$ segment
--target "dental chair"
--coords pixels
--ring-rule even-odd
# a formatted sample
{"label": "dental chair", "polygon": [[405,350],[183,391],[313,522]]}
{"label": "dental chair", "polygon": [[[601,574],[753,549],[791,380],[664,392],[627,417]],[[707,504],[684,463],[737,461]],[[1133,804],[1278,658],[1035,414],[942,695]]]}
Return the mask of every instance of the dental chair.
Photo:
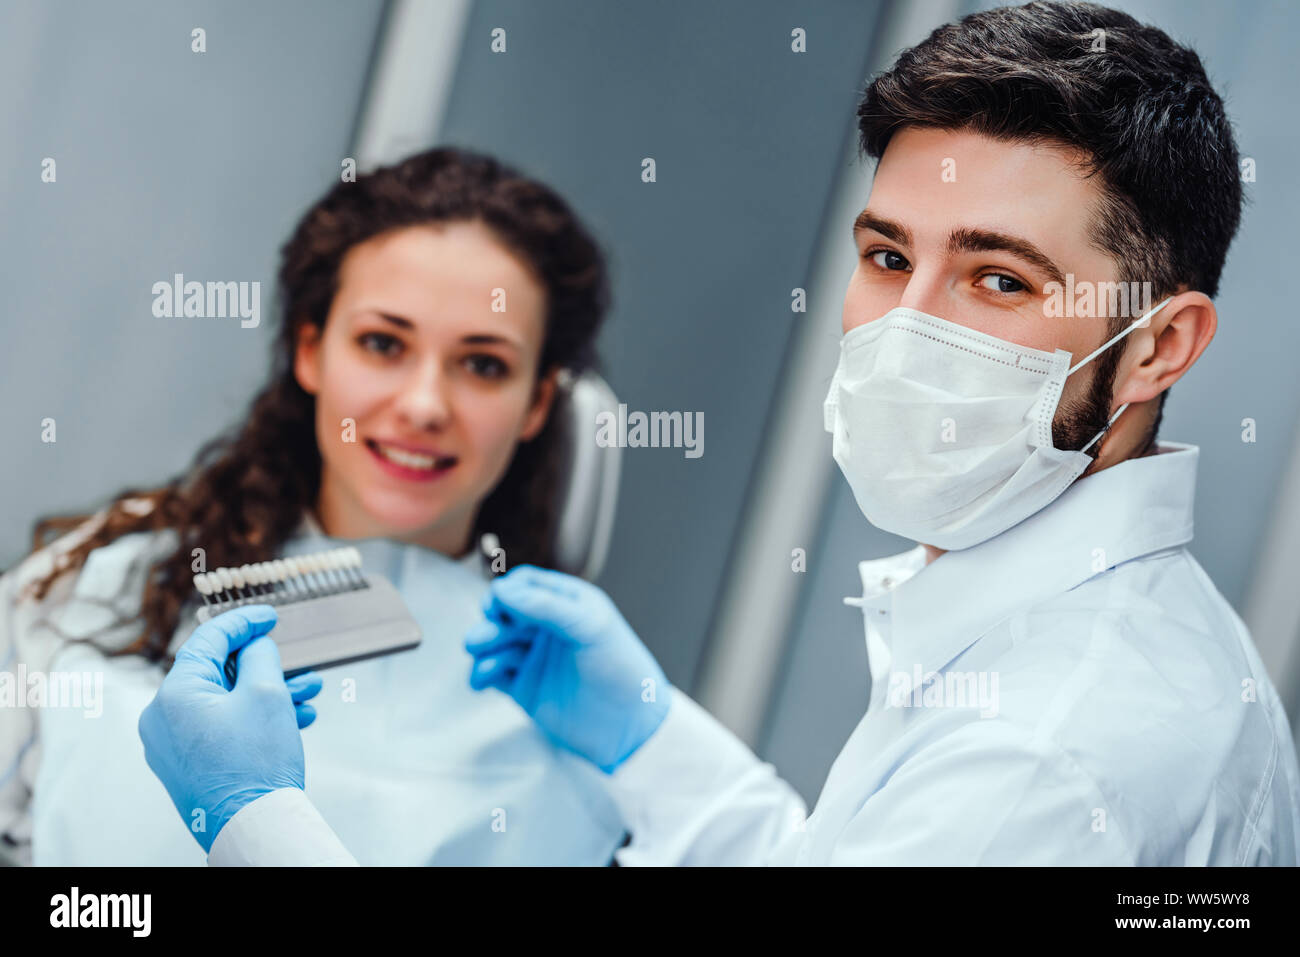
{"label": "dental chair", "polygon": [[562,506],[556,536],[555,551],[558,570],[592,581],[599,576],[607,557],[617,500],[622,450],[618,446],[602,447],[595,442],[595,424],[599,413],[606,411],[617,415],[617,398],[606,382],[592,370],[560,382],[568,390],[569,442],[560,481]]}

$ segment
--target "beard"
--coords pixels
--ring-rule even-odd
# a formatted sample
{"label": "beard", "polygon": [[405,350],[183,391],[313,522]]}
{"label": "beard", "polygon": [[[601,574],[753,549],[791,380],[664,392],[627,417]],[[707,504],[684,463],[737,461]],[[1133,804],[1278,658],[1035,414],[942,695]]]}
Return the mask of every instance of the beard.
{"label": "beard", "polygon": [[[1100,357],[1092,382],[1086,395],[1082,398],[1063,403],[1058,409],[1052,425],[1053,444],[1058,450],[1078,451],[1107,427],[1111,412],[1113,386],[1122,351],[1113,349]],[[1102,440],[1098,440],[1086,453],[1096,460],[1099,453]]]}

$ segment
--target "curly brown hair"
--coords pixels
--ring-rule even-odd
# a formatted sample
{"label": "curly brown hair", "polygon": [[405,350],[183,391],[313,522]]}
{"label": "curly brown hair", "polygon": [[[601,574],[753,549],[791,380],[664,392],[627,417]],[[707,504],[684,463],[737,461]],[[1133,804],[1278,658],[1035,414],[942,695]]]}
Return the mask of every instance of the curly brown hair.
{"label": "curly brown hair", "polygon": [[[315,505],[320,489],[321,459],[314,432],[315,398],[300,387],[292,370],[298,327],[310,321],[322,332],[337,289],[340,264],[351,247],[392,230],[433,223],[480,221],[535,271],[546,292],[546,333],[536,375],[564,369],[576,375],[595,362],[594,338],[609,305],[608,271],[600,248],[565,201],[549,188],[490,157],[461,149],[438,147],[336,185],[305,214],[281,251],[277,285],[280,320],[269,383],[253,398],[243,423],[203,445],[188,470],[158,489],[121,491],[97,514],[42,518],[34,526],[32,551],[41,549],[51,533],[63,534],[100,515],[103,520],[88,537],[58,557],[51,572],[29,585],[31,595],[41,601],[59,576],[82,566],[92,551],[133,532],[176,530],[177,548],[149,568],[139,616],[145,629],[134,642],[109,654],[140,654],[152,661],[164,660],[186,603],[193,601],[193,549],[202,547],[207,567],[237,566],[271,559],[300,526],[305,510]],[[531,441],[520,443],[505,476],[483,502],[474,527],[474,538],[491,531],[514,563],[553,564],[552,541],[557,520],[559,467],[564,449],[567,395],[560,389],[545,426]]]}

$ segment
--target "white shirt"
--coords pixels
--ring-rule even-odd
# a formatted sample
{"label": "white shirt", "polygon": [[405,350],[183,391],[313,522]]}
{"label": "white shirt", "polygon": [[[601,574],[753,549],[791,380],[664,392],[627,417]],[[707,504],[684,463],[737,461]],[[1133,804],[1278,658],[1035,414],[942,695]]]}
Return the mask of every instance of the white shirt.
{"label": "white shirt", "polygon": [[[924,564],[923,548],[861,565],[866,644],[873,681],[869,708],[835,763],[810,818],[795,791],[690,699],[676,690],[665,723],[605,783],[634,837],[618,857],[622,864],[817,864],[1296,865],[1300,822],[1300,774],[1287,719],[1242,622],[1189,553],[1197,448],[1164,442],[1159,454],[1125,462],[1078,481],[1049,507],[988,542]],[[299,791],[264,797],[236,815],[218,837],[209,862],[280,862],[251,853],[267,829],[279,830],[283,862],[342,862],[348,855]]]}
{"label": "white shirt", "polygon": [[[382,539],[341,542],[323,536],[312,521],[280,551],[292,556],[347,543],[361,550],[366,571],[382,573],[398,588],[424,636],[417,649],[322,670],[324,688],[313,702],[319,717],[302,734],[306,766],[306,793],[365,864],[607,864],[624,837],[623,824],[600,782],[601,772],[553,745],[510,699],[473,693],[466,681],[472,660],[462,645],[467,630],[478,617],[488,578],[477,554],[457,561],[425,548]],[[139,715],[155,695],[164,671],[136,656],[107,659],[89,647],[73,645],[54,658],[55,670],[102,674],[101,715],[91,718],[77,709],[43,709],[39,715],[40,762],[35,770],[31,803],[34,863],[42,865],[203,865],[206,856],[145,761],[137,729]],[[120,583],[129,547],[109,557],[96,552],[81,595],[96,581],[107,590],[114,570]],[[428,814],[431,793],[444,797],[437,814]],[[187,637],[195,623],[182,621],[177,637]]]}

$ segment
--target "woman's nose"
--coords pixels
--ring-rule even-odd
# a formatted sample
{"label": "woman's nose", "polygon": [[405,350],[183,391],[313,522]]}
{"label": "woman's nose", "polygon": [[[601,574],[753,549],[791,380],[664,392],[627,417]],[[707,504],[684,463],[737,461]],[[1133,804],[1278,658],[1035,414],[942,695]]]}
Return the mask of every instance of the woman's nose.
{"label": "woman's nose", "polygon": [[412,372],[403,383],[397,399],[398,412],[415,428],[426,428],[444,425],[451,415],[451,404],[449,390],[450,385],[440,365],[435,363],[427,363]]}

